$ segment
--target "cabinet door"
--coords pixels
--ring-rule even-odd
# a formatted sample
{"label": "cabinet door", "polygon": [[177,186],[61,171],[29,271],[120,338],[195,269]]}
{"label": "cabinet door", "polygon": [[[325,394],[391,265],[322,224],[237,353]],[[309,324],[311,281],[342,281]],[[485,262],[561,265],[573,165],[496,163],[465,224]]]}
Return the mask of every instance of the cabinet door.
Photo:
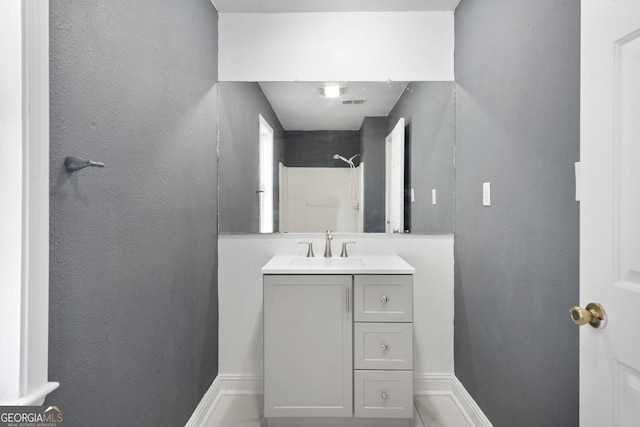
{"label": "cabinet door", "polygon": [[264,280],[264,391],[265,417],[352,417],[352,311],[351,306],[352,276],[310,275],[265,275]]}

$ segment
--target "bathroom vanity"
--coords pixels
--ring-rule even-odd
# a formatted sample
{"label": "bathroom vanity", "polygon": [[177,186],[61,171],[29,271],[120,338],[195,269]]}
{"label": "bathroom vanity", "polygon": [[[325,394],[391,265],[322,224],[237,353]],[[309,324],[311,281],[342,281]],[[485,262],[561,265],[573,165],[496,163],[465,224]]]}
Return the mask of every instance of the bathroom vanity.
{"label": "bathroom vanity", "polygon": [[398,256],[371,256],[347,258],[312,258],[285,256],[275,256],[262,269],[264,281],[264,413],[270,425],[287,425],[286,420],[317,418],[343,419],[343,425],[405,425],[413,416],[413,268]]}

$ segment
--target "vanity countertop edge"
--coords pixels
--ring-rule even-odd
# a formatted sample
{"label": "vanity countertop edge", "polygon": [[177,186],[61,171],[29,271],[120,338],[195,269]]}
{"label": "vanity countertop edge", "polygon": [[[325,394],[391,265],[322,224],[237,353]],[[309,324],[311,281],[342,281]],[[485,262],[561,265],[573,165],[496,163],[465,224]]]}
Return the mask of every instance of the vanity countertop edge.
{"label": "vanity countertop edge", "polygon": [[261,269],[262,274],[325,274],[329,275],[342,274],[414,274],[416,269],[398,255],[369,255],[355,256],[347,258],[341,258],[337,257],[329,258],[320,257],[308,258],[302,256],[282,255],[274,255]]}

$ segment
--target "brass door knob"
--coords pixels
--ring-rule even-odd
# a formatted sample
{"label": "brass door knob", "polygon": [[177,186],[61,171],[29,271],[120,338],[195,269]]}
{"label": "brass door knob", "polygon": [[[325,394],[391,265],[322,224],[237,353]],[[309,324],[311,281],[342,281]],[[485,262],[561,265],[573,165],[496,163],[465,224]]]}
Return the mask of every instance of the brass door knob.
{"label": "brass door knob", "polygon": [[570,311],[570,316],[573,323],[580,326],[588,324],[597,329],[605,319],[605,313],[603,307],[598,303],[589,303],[584,309],[575,305]]}

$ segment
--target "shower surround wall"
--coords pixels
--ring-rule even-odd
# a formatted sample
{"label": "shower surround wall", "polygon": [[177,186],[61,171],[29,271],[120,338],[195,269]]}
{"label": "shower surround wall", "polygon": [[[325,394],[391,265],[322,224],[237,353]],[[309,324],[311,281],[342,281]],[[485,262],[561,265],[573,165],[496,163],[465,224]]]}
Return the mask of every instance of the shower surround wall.
{"label": "shower surround wall", "polygon": [[[515,3],[507,0],[463,1],[456,11],[456,224],[455,363],[457,376],[496,427],[521,426],[578,426],[578,329],[569,320],[568,309],[579,301],[579,204],[575,202],[574,162],[579,160],[579,59],[580,1],[528,0]],[[482,182],[492,182],[492,207],[482,207]]]}
{"label": "shower surround wall", "polygon": [[[131,2],[51,1],[50,20],[51,141],[50,184],[50,376],[62,384],[46,401],[63,409],[67,426],[183,426],[217,374],[217,312],[216,147],[217,13],[209,0],[138,0]],[[105,169],[87,169],[68,175],[62,164],[68,154],[105,162]]]}

